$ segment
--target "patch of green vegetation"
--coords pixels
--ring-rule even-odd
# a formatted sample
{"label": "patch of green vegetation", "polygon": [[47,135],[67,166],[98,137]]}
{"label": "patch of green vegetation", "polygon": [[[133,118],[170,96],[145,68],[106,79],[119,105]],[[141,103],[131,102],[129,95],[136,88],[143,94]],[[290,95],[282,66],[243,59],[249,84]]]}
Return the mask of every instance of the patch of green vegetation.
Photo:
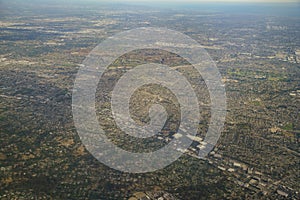
{"label": "patch of green vegetation", "polygon": [[227,74],[231,76],[229,77],[233,77],[240,78],[238,77],[251,78],[265,78],[266,76],[266,72],[258,71],[248,70],[242,69],[236,68],[238,69],[229,69],[227,70]]}
{"label": "patch of green vegetation", "polygon": [[286,81],[287,79],[287,77],[285,75],[281,74],[276,74],[272,73],[274,74],[269,74],[267,79],[270,81]]}
{"label": "patch of green vegetation", "polygon": [[241,77],[247,78],[264,79],[266,79],[270,81],[286,81],[287,79],[287,75],[285,74],[272,72],[270,71],[267,72],[263,71],[257,71],[241,69],[228,69],[227,72],[228,75],[233,78],[243,78]]}
{"label": "patch of green vegetation", "polygon": [[0,115],[0,121],[4,121],[6,118],[6,116],[2,115]]}
{"label": "patch of green vegetation", "polygon": [[291,131],[295,128],[294,127],[292,123],[288,123],[281,128],[287,131]]}
{"label": "patch of green vegetation", "polygon": [[262,102],[260,101],[253,101],[252,104],[256,106],[261,106],[262,104]]}

